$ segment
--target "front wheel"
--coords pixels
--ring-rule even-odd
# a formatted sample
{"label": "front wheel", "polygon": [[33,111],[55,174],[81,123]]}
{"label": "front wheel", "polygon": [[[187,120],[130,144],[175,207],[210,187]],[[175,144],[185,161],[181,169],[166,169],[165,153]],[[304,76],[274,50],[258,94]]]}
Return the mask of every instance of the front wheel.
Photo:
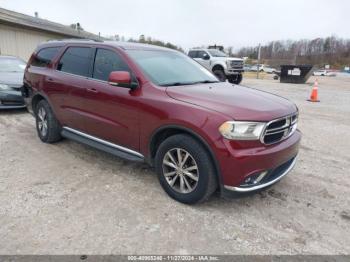
{"label": "front wheel", "polygon": [[226,81],[226,76],[223,70],[219,69],[214,69],[216,70],[213,70],[214,75],[218,78],[219,81],[224,82]]}
{"label": "front wheel", "polygon": [[230,75],[228,78],[228,80],[229,82],[237,85],[241,83],[243,76],[242,78],[242,74],[237,74],[239,75]]}
{"label": "front wheel", "polygon": [[201,143],[187,135],[180,134],[169,137],[161,143],[156,154],[155,161],[155,165],[159,180],[161,185],[170,197],[180,202],[188,204],[193,204],[201,202],[209,198],[216,189],[217,187],[217,182],[215,174],[215,170],[208,152]]}

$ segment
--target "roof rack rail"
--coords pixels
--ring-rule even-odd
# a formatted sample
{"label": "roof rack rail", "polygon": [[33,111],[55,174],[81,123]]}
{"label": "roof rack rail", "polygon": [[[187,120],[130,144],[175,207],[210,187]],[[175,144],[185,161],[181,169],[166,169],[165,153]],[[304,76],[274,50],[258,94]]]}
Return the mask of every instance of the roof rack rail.
{"label": "roof rack rail", "polygon": [[69,38],[65,39],[52,39],[48,40],[48,42],[55,41],[89,41],[98,42],[102,42],[104,41],[100,39],[96,39],[82,38]]}

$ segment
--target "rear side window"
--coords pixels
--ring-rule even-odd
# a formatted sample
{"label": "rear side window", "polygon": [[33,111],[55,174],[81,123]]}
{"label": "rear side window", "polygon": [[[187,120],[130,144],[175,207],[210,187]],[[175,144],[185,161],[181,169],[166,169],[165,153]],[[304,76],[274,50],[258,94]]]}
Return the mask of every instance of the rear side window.
{"label": "rear side window", "polygon": [[32,66],[43,67],[45,67],[51,63],[53,58],[54,58],[60,49],[60,47],[48,47],[50,48],[45,48],[40,50],[35,56],[31,63]]}
{"label": "rear side window", "polygon": [[115,52],[110,50],[104,49],[97,49],[94,66],[93,73],[93,78],[105,81],[107,81],[111,72],[114,71],[127,71],[131,73],[131,72],[128,66],[119,55]]}
{"label": "rear side window", "polygon": [[92,48],[88,47],[69,47],[65,52],[61,58],[58,64],[57,70],[73,74],[87,77],[90,76],[90,72],[92,57]]}

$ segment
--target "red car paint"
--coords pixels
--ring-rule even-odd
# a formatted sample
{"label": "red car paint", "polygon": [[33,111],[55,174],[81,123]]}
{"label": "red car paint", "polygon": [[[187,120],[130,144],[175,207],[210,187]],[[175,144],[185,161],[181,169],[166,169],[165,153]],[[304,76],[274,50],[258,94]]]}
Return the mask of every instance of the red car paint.
{"label": "red car paint", "polygon": [[[301,135],[298,130],[289,137],[275,144],[267,145],[259,141],[245,141],[227,140],[218,131],[219,126],[226,121],[234,120],[257,121],[269,121],[298,112],[296,106],[288,100],[268,93],[245,87],[237,86],[227,83],[214,83],[164,87],[152,83],[139,67],[126,53],[124,44],[119,43],[80,42],[61,42],[51,42],[41,45],[34,53],[29,63],[42,48],[57,46],[62,47],[51,63],[47,68],[27,66],[24,79],[25,86],[31,91],[27,102],[30,111],[37,95],[47,99],[61,125],[70,127],[141,153],[151,165],[155,154],[157,134],[167,129],[171,129],[175,132],[187,132],[199,139],[208,148],[215,163],[221,186],[239,186],[247,176],[258,171],[272,169],[278,166],[297,155]],[[139,87],[134,90],[112,86],[106,82],[86,77],[72,75],[56,70],[59,59],[66,49],[71,46],[100,48],[112,50],[120,55],[128,65],[138,80]],[[143,45],[131,44],[135,48],[150,48]]]}

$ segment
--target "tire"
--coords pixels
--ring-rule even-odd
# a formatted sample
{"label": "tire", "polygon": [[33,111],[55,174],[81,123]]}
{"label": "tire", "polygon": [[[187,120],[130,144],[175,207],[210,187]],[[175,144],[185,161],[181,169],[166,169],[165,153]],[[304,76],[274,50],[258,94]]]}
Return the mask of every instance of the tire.
{"label": "tire", "polygon": [[[168,138],[161,143],[157,151],[155,159],[155,166],[160,184],[169,196],[178,201],[187,204],[194,204],[202,202],[208,199],[216,190],[218,185],[215,173],[215,169],[208,152],[202,144],[188,135],[182,134],[178,134]],[[174,163],[178,164],[178,150],[180,150],[181,159],[185,160],[180,168],[180,171],[174,171],[176,169],[163,162],[167,162],[174,165]],[[184,173],[181,174],[182,171],[187,169],[191,170],[191,176],[189,176]],[[181,181],[186,192],[181,192]],[[171,154],[174,161],[173,162],[169,156],[169,152]],[[164,174],[176,173],[170,176]],[[197,181],[192,179],[193,177],[197,177]],[[198,169],[193,169],[195,165]],[[186,158],[187,153],[190,154]]]}
{"label": "tire", "polygon": [[241,83],[243,76],[242,78],[242,74],[238,74],[240,75],[231,75],[228,77],[228,81],[233,84],[239,85]]}
{"label": "tire", "polygon": [[218,78],[219,81],[224,82],[226,81],[226,76],[223,70],[219,69],[214,69],[213,71],[214,75]]}
{"label": "tire", "polygon": [[54,115],[52,110],[50,106],[46,100],[41,100],[37,105],[35,109],[36,127],[38,135],[42,142],[49,143],[53,143],[58,141],[62,139],[60,132],[61,132],[61,128],[59,123],[55,116]]}

